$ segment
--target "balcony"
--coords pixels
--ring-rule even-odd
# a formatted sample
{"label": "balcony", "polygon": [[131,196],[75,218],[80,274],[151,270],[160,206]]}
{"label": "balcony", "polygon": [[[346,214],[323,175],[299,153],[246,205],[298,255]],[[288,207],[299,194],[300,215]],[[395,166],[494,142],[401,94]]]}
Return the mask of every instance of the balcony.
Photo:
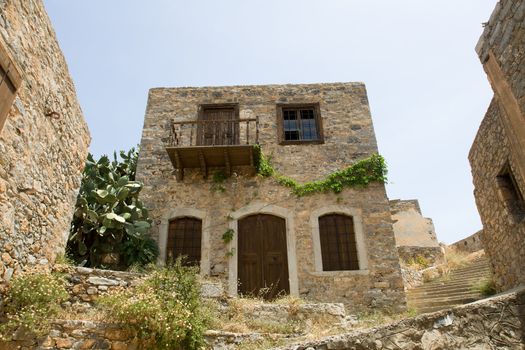
{"label": "balcony", "polygon": [[208,174],[208,169],[212,167],[222,167],[226,176],[230,176],[232,166],[254,166],[255,158],[254,145],[258,144],[259,134],[259,118],[255,118],[184,121],[172,121],[171,128],[166,150],[175,169],[178,181],[182,181],[184,174],[184,169],[193,168],[200,168],[205,179]]}

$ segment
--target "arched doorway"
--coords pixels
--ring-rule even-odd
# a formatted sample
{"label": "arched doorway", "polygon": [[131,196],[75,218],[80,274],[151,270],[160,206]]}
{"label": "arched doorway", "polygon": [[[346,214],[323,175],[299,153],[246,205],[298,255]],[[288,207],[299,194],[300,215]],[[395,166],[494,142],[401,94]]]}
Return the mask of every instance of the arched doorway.
{"label": "arched doorway", "polygon": [[238,289],[239,294],[260,296],[266,299],[271,299],[290,292],[286,235],[286,223],[285,219],[269,214],[256,214],[242,218],[238,223],[238,278],[239,282]]}

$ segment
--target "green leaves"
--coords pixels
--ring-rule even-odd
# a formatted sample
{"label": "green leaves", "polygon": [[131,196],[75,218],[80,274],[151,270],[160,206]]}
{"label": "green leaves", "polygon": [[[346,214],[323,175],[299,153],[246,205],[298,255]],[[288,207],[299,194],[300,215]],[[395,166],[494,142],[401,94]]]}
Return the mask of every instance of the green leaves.
{"label": "green leaves", "polygon": [[280,175],[274,170],[269,161],[262,152],[258,145],[255,152],[258,156],[257,170],[258,174],[264,177],[272,176],[276,178],[277,182],[282,185],[291,189],[294,194],[298,196],[303,196],[315,193],[328,192],[340,193],[345,187],[366,187],[372,182],[377,182],[386,183],[387,179],[387,167],[384,158],[378,154],[374,154],[367,158],[363,159],[344,169],[328,175],[325,179],[301,184],[294,180],[288,177]]}
{"label": "green leaves", "polygon": [[[148,216],[148,212],[138,197],[143,184],[135,180],[136,164],[139,152],[132,148],[129,152],[120,151],[121,160],[117,159],[115,151],[113,162],[105,155],[96,160],[90,153],[87,159],[77,200],[75,212],[72,223],[68,245],[68,252],[78,261],[87,260],[88,266],[100,266],[103,257],[100,257],[101,251],[123,255],[123,261],[132,261],[134,257],[127,257],[125,253],[131,251],[129,244],[136,243],[151,250],[151,244],[144,244],[143,240],[152,223]],[[142,256],[155,255],[154,262],[157,253],[149,251]],[[126,243],[129,247],[124,251],[120,243]],[[137,239],[142,235],[144,236],[141,240]]]}

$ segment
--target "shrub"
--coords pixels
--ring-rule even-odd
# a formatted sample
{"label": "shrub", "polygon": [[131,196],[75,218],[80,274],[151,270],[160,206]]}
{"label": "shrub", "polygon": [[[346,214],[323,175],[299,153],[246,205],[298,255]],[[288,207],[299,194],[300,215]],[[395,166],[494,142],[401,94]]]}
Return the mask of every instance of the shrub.
{"label": "shrub", "polygon": [[18,275],[12,280],[8,288],[4,308],[6,321],[0,324],[0,334],[3,340],[9,340],[14,332],[21,327],[26,331],[29,331],[38,336],[45,334],[49,327],[49,319],[57,315],[60,310],[60,304],[68,299],[68,294],[65,288],[63,279],[58,275],[39,272],[27,272]]}
{"label": "shrub", "polygon": [[409,258],[407,262],[407,265],[412,266],[417,269],[420,270],[428,268],[430,266],[430,262],[428,259],[421,255],[416,255],[414,259],[414,257]]}
{"label": "shrub", "polygon": [[140,285],[134,290],[122,289],[100,297],[97,301],[107,313],[110,318],[117,322],[124,324],[137,334],[146,346],[152,349],[200,349],[205,345],[203,334],[207,323],[207,319],[201,306],[200,297],[200,288],[196,275],[198,271],[195,267],[189,267],[183,266],[179,258],[175,263],[165,268],[156,270]]}
{"label": "shrub", "polygon": [[478,292],[485,297],[488,297],[496,294],[497,292],[496,288],[495,283],[492,278],[485,278],[480,281],[475,285],[473,287],[474,290]]}

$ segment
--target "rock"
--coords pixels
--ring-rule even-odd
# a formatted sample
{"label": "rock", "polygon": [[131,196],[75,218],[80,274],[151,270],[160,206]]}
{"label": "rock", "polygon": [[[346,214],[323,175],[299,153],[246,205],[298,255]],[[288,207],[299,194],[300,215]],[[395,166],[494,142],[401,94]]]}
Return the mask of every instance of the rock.
{"label": "rock", "polygon": [[70,338],[56,338],[55,341],[56,347],[60,349],[62,349],[71,348],[73,344],[74,340]]}
{"label": "rock", "polygon": [[89,277],[87,281],[91,284],[96,285],[115,286],[119,285],[119,282],[115,280],[101,277]]}
{"label": "rock", "polygon": [[45,347],[53,347],[55,345],[55,341],[48,335],[41,341],[40,346]]}
{"label": "rock", "polygon": [[221,283],[210,283],[204,282],[201,287],[201,296],[204,298],[219,298],[223,296],[224,294],[224,290]]}
{"label": "rock", "polygon": [[6,268],[5,272],[4,273],[3,279],[7,282],[9,282],[12,277],[13,273],[14,273],[14,269],[12,268]]}

